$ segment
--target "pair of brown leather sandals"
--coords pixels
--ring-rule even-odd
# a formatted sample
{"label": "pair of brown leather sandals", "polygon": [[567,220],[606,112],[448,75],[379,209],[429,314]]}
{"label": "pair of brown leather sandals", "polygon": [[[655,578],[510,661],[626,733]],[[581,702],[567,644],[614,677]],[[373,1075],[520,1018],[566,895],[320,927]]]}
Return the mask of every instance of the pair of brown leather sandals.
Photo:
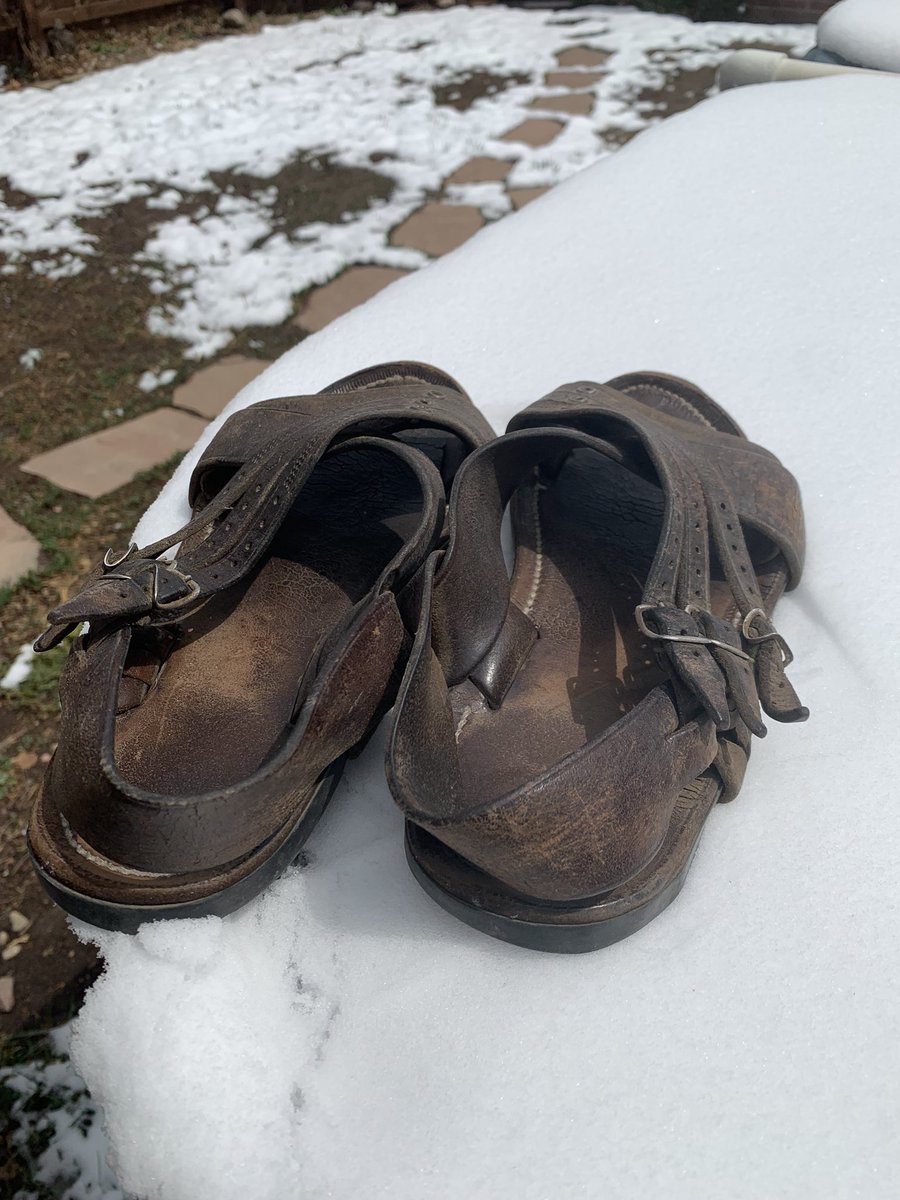
{"label": "pair of brown leather sandals", "polygon": [[[765,734],[759,708],[778,721],[807,717],[783,671],[791,655],[770,619],[779,594],[799,580],[805,543],[800,497],[795,479],[702,391],[681,379],[649,373],[563,386],[518,414],[498,439],[453,378],[418,363],[393,363],[355,374],[316,395],[267,400],[230,417],[201,456],[190,483],[191,520],[171,537],[106,558],[80,593],[56,609],[36,648],[45,651],[85,623],[61,676],[61,738],[29,827],[29,847],[42,881],[63,909],[95,925],[131,932],[146,920],[228,913],[245,904],[296,858],[331,796],[345,759],[358,750],[394,705],[386,755],[390,787],[406,819],[407,859],[424,889],[449,911],[485,933],[528,947],[567,952],[596,949],[639,929],[676,897],[711,807],[738,794],[754,734]],[[514,552],[505,554],[502,526],[509,513]]]}

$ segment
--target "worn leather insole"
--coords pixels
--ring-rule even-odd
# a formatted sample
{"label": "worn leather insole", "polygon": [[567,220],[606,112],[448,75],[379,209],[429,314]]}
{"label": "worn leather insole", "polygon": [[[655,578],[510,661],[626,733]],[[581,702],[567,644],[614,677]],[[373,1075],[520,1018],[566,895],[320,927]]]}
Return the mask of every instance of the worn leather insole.
{"label": "worn leather insole", "polygon": [[156,636],[137,631],[120,693],[120,711],[126,691],[137,686],[143,698],[117,717],[115,743],[116,768],[133,784],[157,794],[200,794],[244,780],[268,757],[292,720],[309,664],[333,629],[347,618],[353,605],[368,592],[420,517],[421,495],[411,476],[392,455],[370,451],[343,452],[318,464],[272,543],[270,554],[251,577],[211,600],[183,622],[176,642],[160,665]]}
{"label": "worn leather insole", "polygon": [[[659,539],[664,500],[660,488],[588,448],[569,454],[557,474],[519,488],[512,505],[516,558],[511,583],[512,601],[530,616],[541,634],[499,709],[493,711],[470,680],[450,690],[462,775],[470,796],[498,797],[533,779],[604,731],[666,678],[633,617]],[[730,589],[713,582],[713,610],[724,615],[731,600]]]}

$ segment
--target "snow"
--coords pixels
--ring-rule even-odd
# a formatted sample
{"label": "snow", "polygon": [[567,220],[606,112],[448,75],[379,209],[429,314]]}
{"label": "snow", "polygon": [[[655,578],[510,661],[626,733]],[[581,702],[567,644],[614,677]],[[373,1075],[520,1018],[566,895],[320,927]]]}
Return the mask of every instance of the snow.
{"label": "snow", "polygon": [[[85,1091],[83,1082],[67,1060],[71,1028],[71,1023],[52,1032],[46,1060],[0,1069],[0,1087],[8,1089],[12,1096],[8,1112],[10,1119],[10,1143],[29,1163],[32,1183],[50,1190],[41,1192],[64,1200],[124,1200],[106,1161],[106,1142],[94,1106]],[[30,1200],[31,1194],[16,1192],[16,1200]],[[44,1147],[35,1151],[36,1142]]]}
{"label": "snow", "polygon": [[162,386],[165,386],[174,381],[177,373],[174,369],[165,369],[157,373],[149,370],[143,372],[137,382],[138,389],[144,393],[148,393]]}
{"label": "snow", "polygon": [[895,0],[842,0],[821,17],[817,31],[817,43],[820,48],[837,53],[850,62],[860,66],[900,73],[900,4]]}
{"label": "snow", "polygon": [[[247,387],[228,411],[266,397],[315,390],[352,369],[397,355],[434,361],[463,381],[499,430],[514,411],[562,381],[654,367],[695,378],[800,477],[811,543],[803,586],[780,603],[776,621],[797,655],[790,674],[813,717],[806,726],[769,726],[738,801],[713,811],[683,895],[635,937],[589,956],[549,956],[504,945],[455,922],[420,891],[403,861],[402,820],[385,787],[379,738],[353,763],[309,848],[310,861],[232,918],[158,924],[133,936],[91,932],[108,963],[75,1025],[73,1059],[106,1113],[116,1169],[125,1192],[158,1200],[281,1200],[288,1197],[382,1200],[545,1200],[550,1197],[893,1199],[900,1189],[897,857],[900,852],[900,810],[894,792],[900,647],[889,626],[900,592],[894,558],[898,535],[896,382],[900,368],[900,166],[884,152],[895,136],[900,79],[847,77],[731,91],[667,122],[297,346]],[[193,451],[140,523],[141,543],[181,522]]]}
{"label": "snow", "polygon": [[18,688],[30,675],[32,668],[32,662],[35,653],[31,644],[21,645],[15,658],[0,680],[0,689],[10,690]]}
{"label": "snow", "polygon": [[[441,186],[443,179],[474,154],[518,160],[507,182],[513,187],[554,184],[609,152],[614,130],[639,130],[659,119],[652,111],[637,111],[634,100],[646,88],[660,88],[676,67],[716,66],[748,27],[733,23],[693,24],[684,18],[601,7],[580,9],[577,25],[551,12],[460,6],[449,11],[331,16],[278,27],[95,74],[52,90],[25,89],[0,95],[0,178],[38,199],[26,207],[0,206],[0,253],[19,266],[54,278],[77,274],[95,251],[95,238],[84,222],[138,196],[161,222],[134,260],[158,300],[147,321],[151,332],[184,340],[191,357],[209,356],[227,344],[234,331],[250,324],[280,323],[291,315],[295,295],[358,262],[415,267],[427,260],[421,254],[388,246],[389,232]],[[295,230],[275,228],[275,190],[265,183],[296,158],[375,169],[393,182],[392,195],[335,225],[312,223]],[[612,51],[592,117],[558,115],[566,130],[549,147],[523,148],[497,139],[527,117],[559,50],[574,44]],[[436,104],[432,89],[477,71],[524,76],[525,82],[484,98],[464,113]],[[810,44],[809,26],[753,26],[754,41],[804,51]],[[211,179],[214,172],[248,173],[261,181],[248,197],[231,195]],[[490,217],[507,205],[495,189],[454,192],[454,202],[482,204]]]}

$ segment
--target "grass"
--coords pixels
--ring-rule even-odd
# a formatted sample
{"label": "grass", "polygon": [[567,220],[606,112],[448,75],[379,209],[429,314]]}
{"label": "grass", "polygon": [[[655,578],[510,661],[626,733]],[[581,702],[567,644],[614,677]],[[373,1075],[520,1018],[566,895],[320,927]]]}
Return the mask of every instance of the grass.
{"label": "grass", "polygon": [[[75,634],[73,633],[51,650],[36,656],[32,661],[30,674],[9,696],[8,701],[14,711],[22,711],[51,716],[58,711],[57,691],[59,678]],[[23,745],[24,738],[19,739],[19,749],[29,749],[34,740],[32,736],[27,747]],[[2,788],[2,776],[0,776],[0,788]]]}
{"label": "grass", "polygon": [[13,769],[11,761],[8,756],[0,756],[0,804],[6,801],[13,777]]}
{"label": "grass", "polygon": [[52,1144],[57,1127],[50,1115],[66,1110],[72,1117],[70,1124],[86,1137],[96,1116],[87,1091],[76,1086],[60,1086],[42,1077],[42,1069],[54,1063],[66,1062],[66,1058],[55,1049],[47,1032],[43,1030],[31,1030],[8,1036],[0,1041],[0,1111],[10,1118],[0,1125],[0,1200],[15,1200],[25,1194],[38,1200],[57,1200],[61,1189],[36,1182],[34,1177],[42,1156]]}

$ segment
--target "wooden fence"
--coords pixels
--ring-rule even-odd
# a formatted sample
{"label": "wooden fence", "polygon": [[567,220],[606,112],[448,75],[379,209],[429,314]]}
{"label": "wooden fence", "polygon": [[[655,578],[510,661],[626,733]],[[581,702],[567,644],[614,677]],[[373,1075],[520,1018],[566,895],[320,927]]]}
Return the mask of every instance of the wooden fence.
{"label": "wooden fence", "polygon": [[835,0],[748,0],[745,9],[745,17],[750,20],[771,23],[794,23],[817,22],[821,15],[837,1]]}
{"label": "wooden fence", "polygon": [[[0,0],[0,38],[9,41],[18,48],[18,54],[30,65],[36,65],[48,53],[47,32],[58,21],[67,26],[176,5],[190,0]],[[744,14],[746,19],[761,21],[815,21],[835,0],[747,0]],[[235,0],[233,7],[245,9],[247,0]],[[306,8],[305,0],[296,5],[302,10]]]}
{"label": "wooden fence", "polygon": [[[47,31],[58,21],[67,26],[176,5],[185,0],[0,0],[0,35],[5,35],[18,45],[20,55],[30,64],[34,64],[48,54]],[[234,7],[244,8],[243,2],[236,2]]]}

